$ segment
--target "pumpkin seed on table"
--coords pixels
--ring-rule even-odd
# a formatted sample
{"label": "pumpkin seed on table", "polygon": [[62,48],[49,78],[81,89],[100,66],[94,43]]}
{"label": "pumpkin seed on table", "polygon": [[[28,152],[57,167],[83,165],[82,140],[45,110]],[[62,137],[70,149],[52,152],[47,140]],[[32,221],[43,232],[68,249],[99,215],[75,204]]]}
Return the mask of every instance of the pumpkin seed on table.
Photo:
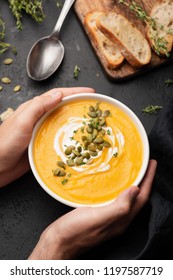
{"label": "pumpkin seed on table", "polygon": [[13,59],[9,58],[6,58],[3,62],[4,65],[9,65],[13,63]]}
{"label": "pumpkin seed on table", "polygon": [[21,90],[21,86],[20,85],[16,85],[14,88],[14,92],[19,92]]}
{"label": "pumpkin seed on table", "polygon": [[11,81],[8,77],[4,77],[1,79],[2,83],[6,84],[10,84],[11,82]]}
{"label": "pumpkin seed on table", "polygon": [[2,85],[1,87],[0,85],[0,91],[4,90],[3,89]]}

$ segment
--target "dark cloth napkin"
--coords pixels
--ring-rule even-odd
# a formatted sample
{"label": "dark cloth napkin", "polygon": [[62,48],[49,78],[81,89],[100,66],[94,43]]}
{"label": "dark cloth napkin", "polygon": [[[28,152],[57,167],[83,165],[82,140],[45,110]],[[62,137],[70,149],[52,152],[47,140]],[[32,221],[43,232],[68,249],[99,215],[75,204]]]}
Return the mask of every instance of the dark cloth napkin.
{"label": "dark cloth napkin", "polygon": [[171,98],[166,105],[159,114],[158,118],[149,136],[150,145],[151,153],[151,158],[158,160],[158,165],[157,170],[150,201],[151,207],[151,211],[148,218],[149,226],[148,239],[144,248],[141,253],[136,257],[139,259],[173,259],[173,98]]}

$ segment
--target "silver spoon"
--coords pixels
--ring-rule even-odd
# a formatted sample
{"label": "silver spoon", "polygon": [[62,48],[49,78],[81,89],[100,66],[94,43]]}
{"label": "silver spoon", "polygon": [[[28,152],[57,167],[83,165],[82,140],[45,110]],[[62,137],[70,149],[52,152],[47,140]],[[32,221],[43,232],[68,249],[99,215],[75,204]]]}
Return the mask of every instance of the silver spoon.
{"label": "silver spoon", "polygon": [[65,0],[62,10],[57,22],[51,35],[40,39],[35,43],[28,54],[26,66],[29,77],[33,79],[33,80],[40,81],[45,79],[52,75],[57,69],[61,63],[63,59],[64,55],[64,47],[60,41],[59,40],[59,33],[65,18],[67,14],[75,0]]}

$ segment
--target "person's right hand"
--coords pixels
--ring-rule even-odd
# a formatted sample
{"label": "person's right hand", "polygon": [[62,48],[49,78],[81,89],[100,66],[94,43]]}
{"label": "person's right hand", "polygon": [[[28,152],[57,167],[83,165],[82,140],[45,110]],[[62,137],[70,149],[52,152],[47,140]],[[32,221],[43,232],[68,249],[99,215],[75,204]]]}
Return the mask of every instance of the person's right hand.
{"label": "person's right hand", "polygon": [[48,227],[43,233],[38,243],[29,258],[30,259],[73,259],[82,252],[98,244],[107,239],[120,235],[126,230],[130,223],[136,215],[145,204],[148,201],[151,190],[152,184],[156,170],[157,163],[155,160],[151,160],[148,167],[146,174],[139,188],[135,186],[129,188],[120,194],[114,202],[106,206],[98,207],[88,207],[78,208],[68,213],[57,220]]}

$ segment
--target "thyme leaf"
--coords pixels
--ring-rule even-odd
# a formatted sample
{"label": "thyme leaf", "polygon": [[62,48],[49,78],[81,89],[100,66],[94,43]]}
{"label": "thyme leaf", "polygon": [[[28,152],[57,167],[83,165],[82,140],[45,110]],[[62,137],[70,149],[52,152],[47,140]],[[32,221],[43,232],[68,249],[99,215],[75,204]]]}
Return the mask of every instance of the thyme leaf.
{"label": "thyme leaf", "polygon": [[162,108],[162,106],[154,105],[148,105],[147,107],[142,110],[142,112],[150,114],[155,114],[159,112]]}
{"label": "thyme leaf", "polygon": [[172,79],[168,79],[165,81],[165,85],[168,86],[169,86],[173,84],[173,80]]}
{"label": "thyme leaf", "polygon": [[[153,47],[156,53],[159,55],[162,53],[166,55],[168,57],[170,57],[170,55],[168,51],[167,50],[167,46],[168,42],[166,41],[164,37],[160,37],[159,34],[158,30],[164,30],[164,26],[159,24],[155,19],[149,16],[148,15],[139,4],[134,1],[131,1],[131,3],[129,3],[125,0],[119,0],[118,3],[126,5],[131,10],[135,13],[138,18],[146,23],[151,28],[150,37],[153,41],[154,43]],[[165,33],[169,34],[173,34],[173,31],[170,29]]]}
{"label": "thyme leaf", "polygon": [[30,0],[32,1],[24,0],[8,0],[9,2],[9,6],[11,10],[13,15],[16,19],[16,24],[18,29],[22,29],[22,20],[23,12],[24,12],[30,15],[33,19],[39,23],[40,23],[44,20],[45,16],[42,6],[42,1],[40,0]]}
{"label": "thyme leaf", "polygon": [[73,73],[74,78],[78,78],[80,72],[80,68],[76,65],[75,66]]}

